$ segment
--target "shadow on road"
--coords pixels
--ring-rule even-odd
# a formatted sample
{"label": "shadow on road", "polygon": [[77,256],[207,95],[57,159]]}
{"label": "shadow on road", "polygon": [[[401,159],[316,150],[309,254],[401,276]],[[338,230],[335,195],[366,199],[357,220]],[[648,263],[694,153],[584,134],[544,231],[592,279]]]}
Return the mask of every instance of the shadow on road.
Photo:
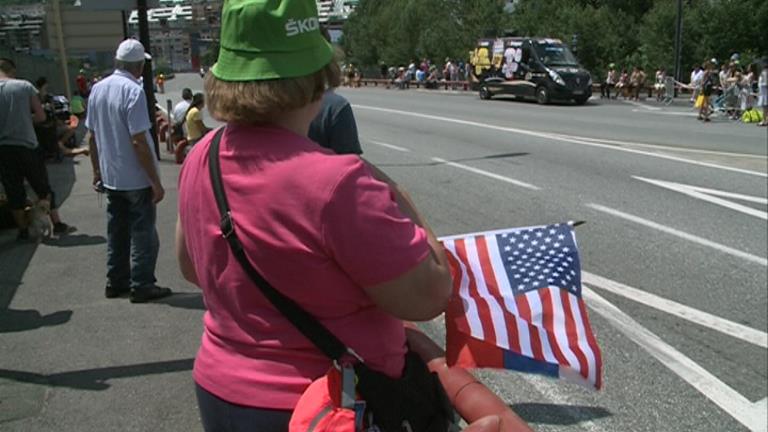
{"label": "shadow on road", "polygon": [[156,301],[153,303],[162,304],[183,309],[206,310],[203,298],[201,293],[178,293],[171,296]]}
{"label": "shadow on road", "polygon": [[378,164],[377,167],[393,167],[416,166],[421,166],[425,167],[430,166],[437,166],[444,165],[451,162],[454,163],[472,161],[482,160],[501,159],[519,157],[527,156],[531,153],[523,152],[519,152],[515,153],[505,153],[483,156],[467,158],[455,159],[444,162],[409,163],[397,164]]}
{"label": "shadow on road", "polygon": [[[24,275],[37,248],[37,244],[31,242],[25,243],[15,241],[16,229],[12,228],[6,231],[0,232],[0,314],[3,320],[6,315],[12,313],[8,308],[22,282]],[[50,183],[56,197],[56,201],[59,206],[69,197],[76,179],[74,167],[79,161],[68,159],[61,162],[46,165]],[[30,192],[28,196],[35,196]]]}
{"label": "shadow on road", "polygon": [[63,324],[69,321],[73,313],[72,310],[64,310],[55,312],[47,315],[42,315],[38,310],[21,310],[5,309],[0,311],[0,333],[18,332],[37,329],[43,327],[59,325]]}
{"label": "shadow on road", "polygon": [[185,359],[138,364],[134,365],[109,367],[82,370],[51,374],[42,374],[23,371],[0,369],[0,379],[7,379],[12,381],[58,387],[64,387],[87,390],[105,390],[110,387],[109,380],[114,379],[178,372],[192,370],[194,358]]}
{"label": "shadow on road", "polygon": [[15,241],[16,229],[9,230],[12,235],[3,236],[8,238],[3,240],[0,244],[0,315],[5,315],[6,311],[10,304],[17,290],[22,283],[23,276],[37,248],[37,244],[30,242],[19,242]]}
{"label": "shadow on road", "polygon": [[66,235],[56,238],[50,238],[43,241],[43,243],[49,246],[62,247],[68,247],[85,246],[103,244],[107,241],[105,237],[97,235],[95,236],[84,234],[69,234],[71,235]]}
{"label": "shadow on road", "polygon": [[567,405],[562,405],[539,403],[520,403],[510,405],[510,408],[528,423],[570,426],[583,422],[611,416],[611,412],[604,408],[598,407]]}

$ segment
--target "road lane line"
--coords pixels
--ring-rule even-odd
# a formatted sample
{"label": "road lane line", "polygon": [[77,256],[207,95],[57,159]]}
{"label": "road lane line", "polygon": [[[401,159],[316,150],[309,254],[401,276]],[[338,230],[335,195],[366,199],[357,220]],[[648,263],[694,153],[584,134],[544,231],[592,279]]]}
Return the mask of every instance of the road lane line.
{"label": "road lane line", "polygon": [[700,162],[679,157],[649,152],[593,142],[585,140],[580,137],[560,134],[546,133],[523,129],[498,126],[489,124],[446,117],[444,117],[372,106],[354,104],[352,106],[356,109],[379,111],[394,114],[440,121],[514,133],[547,139],[573,143],[581,145],[607,149],[674,161],[689,164],[756,176],[764,177],[768,177],[768,173],[754,171],[720,165],[706,162]]}
{"label": "road lane line", "polygon": [[712,241],[665,226],[652,221],[648,220],[607,207],[598,204],[590,203],[587,207],[627,220],[658,230],[713,249],[768,267],[768,259],[747,253]]}
{"label": "road lane line", "polygon": [[436,162],[478,174],[515,185],[533,190],[540,190],[540,188],[531,184],[527,183],[507,177],[487,171],[461,164],[448,161],[444,159],[433,157],[432,160]]}
{"label": "road lane line", "polygon": [[678,183],[651,179],[637,176],[631,176],[636,179],[645,182],[667,189],[671,190],[736,211],[768,221],[768,213],[750,207],[712,196],[711,195],[729,196],[733,198],[764,204],[768,203],[768,200],[762,198],[697,187]]}
{"label": "road lane line", "polygon": [[663,365],[669,369],[717,405],[741,424],[754,431],[766,431],[766,416],[764,411],[760,415],[756,415],[763,407],[761,402],[754,404],[709,372],[638,323],[628,315],[586,286],[582,286],[582,292],[590,308],[607,320],[610,324],[653,356]]}
{"label": "road lane line", "polygon": [[709,328],[724,334],[764,348],[768,348],[768,333],[763,332],[690,307],[639,289],[631,287],[586,271],[582,271],[582,281],[592,286],[612,293],[702,326]]}
{"label": "road lane line", "polygon": [[654,107],[644,104],[640,104],[642,103],[632,101],[624,100],[624,104],[625,103],[638,107],[642,108],[649,111],[660,111],[663,109],[659,107]]}
{"label": "road lane line", "polygon": [[369,142],[376,145],[402,152],[411,152],[411,150],[406,148],[374,140],[366,140]]}
{"label": "road lane line", "polygon": [[[672,151],[676,152],[693,153],[705,154],[730,157],[757,159],[768,161],[768,156],[751,154],[728,152],[679,147],[669,146],[637,142],[616,140],[597,138],[579,137],[578,139],[591,142],[639,147],[653,149]],[[560,136],[560,134],[553,133],[552,135]]]}

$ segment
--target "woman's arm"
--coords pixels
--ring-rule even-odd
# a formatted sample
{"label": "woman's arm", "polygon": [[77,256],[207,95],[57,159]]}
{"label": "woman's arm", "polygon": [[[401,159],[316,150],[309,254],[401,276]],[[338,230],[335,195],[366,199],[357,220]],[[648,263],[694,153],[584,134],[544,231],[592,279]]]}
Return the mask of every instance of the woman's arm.
{"label": "woman's arm", "polygon": [[373,165],[368,163],[376,179],[388,184],[393,192],[401,212],[426,231],[427,239],[430,249],[430,255],[414,268],[394,280],[365,288],[366,293],[384,310],[401,319],[418,321],[429,320],[441,314],[445,310],[452,292],[452,282],[449,265],[443,248],[423,216],[419,213],[407,192],[384,173]]}
{"label": "woman's arm", "polygon": [[199,287],[199,284],[191,258],[189,256],[184,235],[179,217],[178,219],[177,217],[175,242],[177,258],[182,275],[186,280]]}

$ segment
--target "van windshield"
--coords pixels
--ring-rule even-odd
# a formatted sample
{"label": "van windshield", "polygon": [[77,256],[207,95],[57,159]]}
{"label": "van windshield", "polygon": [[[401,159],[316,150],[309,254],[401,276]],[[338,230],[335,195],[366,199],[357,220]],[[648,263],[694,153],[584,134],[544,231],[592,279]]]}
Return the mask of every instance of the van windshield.
{"label": "van windshield", "polygon": [[578,61],[567,46],[557,43],[534,42],[533,46],[538,57],[546,66],[572,66],[577,67],[579,66]]}

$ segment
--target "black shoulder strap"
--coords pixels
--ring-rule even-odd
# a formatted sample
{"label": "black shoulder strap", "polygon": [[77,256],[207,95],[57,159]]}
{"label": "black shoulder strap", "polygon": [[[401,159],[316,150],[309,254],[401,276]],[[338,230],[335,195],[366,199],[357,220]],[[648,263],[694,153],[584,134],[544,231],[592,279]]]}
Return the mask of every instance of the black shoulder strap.
{"label": "black shoulder strap", "polygon": [[252,266],[236,234],[236,225],[230,210],[222,182],[219,158],[219,144],[225,128],[223,127],[216,131],[208,153],[211,181],[218,208],[221,215],[220,224],[222,235],[227,241],[233,253],[245,271],[275,308],[283,314],[295,327],[327,356],[333,360],[338,360],[345,354],[349,352],[359,359],[357,355],[352,352],[333,334],[312,316],[291,299],[278,291]]}

